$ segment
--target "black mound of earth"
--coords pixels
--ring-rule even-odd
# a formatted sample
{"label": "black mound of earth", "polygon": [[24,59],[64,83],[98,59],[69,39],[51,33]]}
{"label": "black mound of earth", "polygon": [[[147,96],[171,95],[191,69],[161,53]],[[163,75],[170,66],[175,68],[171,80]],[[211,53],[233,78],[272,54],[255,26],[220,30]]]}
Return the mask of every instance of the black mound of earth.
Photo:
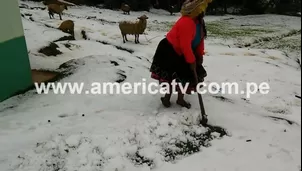
{"label": "black mound of earth", "polygon": [[67,43],[63,45],[65,46],[65,47],[69,49],[70,49],[71,45]]}
{"label": "black mound of earth", "polygon": [[119,64],[115,61],[111,61],[109,62],[115,66],[119,66]]}
{"label": "black mound of earth", "polygon": [[58,48],[60,47],[56,44],[52,42],[53,43],[51,43],[47,46],[40,49],[38,52],[43,54],[47,56],[56,56],[61,54],[63,53],[56,48]]}
{"label": "black mound of earth", "polygon": [[62,37],[54,41],[55,42],[63,41],[70,40],[75,40],[74,36],[66,36]]}

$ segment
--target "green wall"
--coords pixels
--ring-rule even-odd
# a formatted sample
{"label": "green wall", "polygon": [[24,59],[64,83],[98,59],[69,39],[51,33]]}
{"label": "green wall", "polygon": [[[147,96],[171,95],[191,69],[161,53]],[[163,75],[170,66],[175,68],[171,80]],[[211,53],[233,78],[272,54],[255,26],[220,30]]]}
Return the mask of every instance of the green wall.
{"label": "green wall", "polygon": [[32,82],[30,65],[27,50],[23,29],[21,18],[20,10],[18,6],[18,0],[0,0],[0,24],[1,22],[0,30],[1,28],[0,37],[0,74],[1,78],[0,85],[0,102],[20,92],[25,90],[30,87],[33,83]]}

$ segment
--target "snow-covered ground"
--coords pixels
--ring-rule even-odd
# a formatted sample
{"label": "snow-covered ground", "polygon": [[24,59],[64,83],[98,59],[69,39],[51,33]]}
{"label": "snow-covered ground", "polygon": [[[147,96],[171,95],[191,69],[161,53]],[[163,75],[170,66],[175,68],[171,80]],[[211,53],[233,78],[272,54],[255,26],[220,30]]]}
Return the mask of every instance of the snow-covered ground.
{"label": "snow-covered ground", "polygon": [[[98,171],[181,171],[185,170],[198,171],[295,171],[301,170],[301,99],[294,97],[301,94],[301,73],[300,66],[296,61],[296,57],[277,49],[251,48],[239,48],[221,43],[228,40],[209,36],[206,45],[205,67],[209,73],[205,83],[216,82],[238,82],[241,89],[245,88],[246,82],[269,82],[270,90],[268,95],[255,94],[248,99],[243,95],[203,94],[206,111],[209,116],[209,124],[226,129],[227,135],[221,137],[223,131],[209,127],[202,127],[196,123],[199,112],[198,99],[196,95],[186,96],[186,99],[192,103],[192,109],[186,110],[175,105],[175,96],[173,96],[173,106],[168,109],[163,108],[159,100],[160,95],[143,94],[117,95],[104,94],[100,95],[74,95],[70,94],[58,95],[51,93],[47,95],[39,95],[33,90],[0,103],[0,170],[7,171]],[[113,82],[122,78],[131,83],[137,82],[145,78],[147,83],[153,82],[148,69],[158,42],[164,37],[169,24],[173,23],[180,15],[170,16],[168,12],[157,10],[149,12],[133,12],[129,15],[123,15],[121,11],[113,11],[96,8],[75,6],[69,8],[62,17],[75,21],[76,40],[56,42],[62,54],[55,56],[45,56],[38,52],[39,49],[68,34],[45,26],[59,27],[60,21],[58,17],[49,20],[47,10],[20,8],[22,14],[31,14],[22,18],[32,68],[60,71],[59,67],[63,64],[75,67],[74,73],[59,82],[84,82],[87,86],[94,82]],[[235,26],[241,24],[281,27],[283,32],[301,28],[301,18],[266,15],[244,17],[228,16],[220,17],[206,16],[206,22],[229,21]],[[116,22],[124,19],[134,20],[143,13],[149,17],[147,35],[140,35],[141,44],[134,44],[134,36],[128,36],[129,41],[124,45]],[[44,7],[42,3],[20,2],[32,7]],[[84,40],[80,34],[83,29],[90,40]],[[105,44],[96,41],[107,42]]]}

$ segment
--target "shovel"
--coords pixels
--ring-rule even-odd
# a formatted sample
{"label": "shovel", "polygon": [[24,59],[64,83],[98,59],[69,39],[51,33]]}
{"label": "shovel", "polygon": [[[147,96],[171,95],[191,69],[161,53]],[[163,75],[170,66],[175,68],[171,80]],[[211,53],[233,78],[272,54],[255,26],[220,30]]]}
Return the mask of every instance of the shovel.
{"label": "shovel", "polygon": [[[201,114],[199,119],[199,123],[204,126],[206,126],[208,122],[207,116],[205,111],[203,102],[201,94],[200,94],[197,92],[199,103],[200,108],[201,112],[200,114]],[[198,79],[197,74],[195,71],[194,73],[196,85],[199,83]]]}
{"label": "shovel", "polygon": [[206,126],[208,122],[208,120],[207,116],[205,112],[204,106],[201,94],[197,93],[198,95],[199,104],[201,112],[200,121],[199,121],[201,125]]}

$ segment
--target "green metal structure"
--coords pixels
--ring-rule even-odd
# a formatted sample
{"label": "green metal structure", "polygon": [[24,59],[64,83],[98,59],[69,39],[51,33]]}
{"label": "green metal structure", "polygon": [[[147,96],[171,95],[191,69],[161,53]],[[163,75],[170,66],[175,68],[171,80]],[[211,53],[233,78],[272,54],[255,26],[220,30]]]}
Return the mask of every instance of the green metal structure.
{"label": "green metal structure", "polygon": [[14,95],[31,87],[33,83],[31,75],[30,63],[29,60],[26,43],[24,33],[18,1],[19,0],[0,0],[0,63],[0,74],[1,78],[0,85],[0,102]]}

